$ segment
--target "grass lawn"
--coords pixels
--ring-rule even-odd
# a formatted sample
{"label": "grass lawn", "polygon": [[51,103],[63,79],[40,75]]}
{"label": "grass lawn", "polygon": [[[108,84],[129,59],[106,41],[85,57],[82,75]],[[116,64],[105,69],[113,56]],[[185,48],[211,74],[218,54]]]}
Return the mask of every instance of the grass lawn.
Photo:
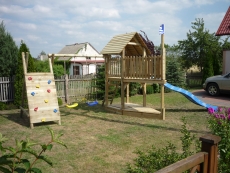
{"label": "grass lawn", "polygon": [[[137,154],[133,153],[138,149],[145,150],[154,145],[157,147],[163,147],[170,141],[181,149],[180,138],[181,134],[180,131],[182,123],[181,117],[186,116],[188,123],[188,129],[197,136],[197,138],[210,132],[207,126],[207,113],[205,108],[196,105],[189,101],[182,95],[175,92],[165,93],[166,121],[160,120],[140,118],[115,114],[106,112],[100,104],[93,107],[89,107],[85,104],[81,104],[77,107],[73,109],[61,108],[61,115],[62,125],[60,126],[54,123],[35,124],[35,128],[31,130],[29,127],[29,123],[28,119],[22,119],[19,114],[19,110],[0,111],[0,132],[9,139],[6,143],[14,146],[15,139],[24,139],[27,137],[36,142],[48,142],[50,139],[50,134],[46,127],[49,126],[56,132],[60,132],[65,133],[61,138],[69,148],[67,149],[58,145],[54,145],[52,151],[44,153],[53,159],[54,164],[53,168],[44,163],[38,163],[43,172],[56,173],[69,173],[84,172],[89,173],[94,172],[124,172],[127,163],[132,163]],[[160,105],[160,94],[155,94],[151,95],[147,95],[147,106],[159,109]],[[129,98],[131,103],[142,103],[142,96],[134,96]],[[115,104],[120,102],[120,98],[114,100]]]}

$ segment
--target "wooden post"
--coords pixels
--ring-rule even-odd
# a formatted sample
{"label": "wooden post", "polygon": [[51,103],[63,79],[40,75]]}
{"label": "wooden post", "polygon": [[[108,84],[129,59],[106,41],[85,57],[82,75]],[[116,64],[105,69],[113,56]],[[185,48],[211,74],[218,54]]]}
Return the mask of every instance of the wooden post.
{"label": "wooden post", "polygon": [[125,65],[125,59],[124,61],[125,55],[125,47],[122,52],[121,61],[121,110],[123,110],[125,106],[124,99],[124,88],[125,90],[124,83],[124,79]]}
{"label": "wooden post", "polygon": [[166,60],[165,62],[166,57],[165,54],[164,39],[164,34],[161,34],[161,52],[162,58],[161,71],[162,69],[161,74],[161,79],[164,80],[165,80],[166,76],[165,77],[165,73],[166,67],[165,69],[166,65],[165,64]]}
{"label": "wooden post", "polygon": [[[165,75],[165,55],[164,40],[164,34],[161,34],[161,53],[162,59],[161,64],[162,62],[161,67],[161,80],[164,81],[165,81],[166,76]],[[164,97],[164,84],[161,84],[161,109],[162,119],[165,120],[165,112]]]}
{"label": "wooden post", "polygon": [[52,54],[52,60],[51,58],[52,62],[51,60],[53,66],[54,64],[54,54]]}
{"label": "wooden post", "polygon": [[205,135],[207,136],[200,137],[200,141],[202,142],[202,146],[201,151],[208,152],[208,173],[217,173],[218,171],[218,144],[221,140],[222,139],[218,136],[212,135]]}
{"label": "wooden post", "polygon": [[[52,65],[53,63],[51,59],[49,57],[48,62],[49,60],[50,73],[53,74],[53,69]],[[53,57],[52,58],[53,60]]]}
{"label": "wooden post", "polygon": [[[25,81],[25,74],[27,73],[28,63],[28,52],[26,52],[26,55],[23,51],[22,53],[22,57],[23,67],[24,73],[23,77],[24,75],[23,83],[22,94],[21,107],[24,108],[25,93],[26,88],[25,84],[26,86]],[[23,109],[21,109],[20,116],[21,118],[23,115],[23,111],[24,113]]]}
{"label": "wooden post", "polygon": [[64,59],[64,75],[66,75],[66,61]]}
{"label": "wooden post", "polygon": [[164,84],[160,84],[161,88],[161,108],[162,120],[165,120],[165,112],[164,99]]}
{"label": "wooden post", "polygon": [[104,95],[105,98],[104,99],[106,107],[108,107],[108,94],[109,86],[108,75],[110,70],[109,63],[111,55],[106,55],[105,58],[105,97]]}
{"label": "wooden post", "polygon": [[143,107],[146,107],[146,83],[142,83],[142,87],[143,97]]}
{"label": "wooden post", "polygon": [[126,86],[126,103],[129,103],[129,82]]}
{"label": "wooden post", "polygon": [[65,102],[68,103],[69,103],[68,92],[68,74],[66,74],[65,77]]}

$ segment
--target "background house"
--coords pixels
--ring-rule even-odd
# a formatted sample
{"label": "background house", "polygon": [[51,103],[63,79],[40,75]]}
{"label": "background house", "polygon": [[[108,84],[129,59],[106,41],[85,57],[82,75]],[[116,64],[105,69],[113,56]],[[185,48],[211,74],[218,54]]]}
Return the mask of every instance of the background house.
{"label": "background house", "polygon": [[104,59],[102,56],[90,43],[86,42],[87,43],[76,43],[71,45],[67,45],[58,52],[58,54],[72,55],[74,54],[77,56],[65,57],[59,57],[58,60],[70,60],[71,64],[69,70],[69,74],[72,75],[81,75],[94,74],[96,73],[98,68],[103,64],[104,64]]}
{"label": "background house", "polygon": [[40,55],[35,59],[42,61],[48,60],[48,55]]}
{"label": "background house", "polygon": [[[230,35],[230,7],[229,7],[219,27],[215,35],[218,36]],[[223,53],[223,69],[222,73],[225,74],[229,73],[230,71],[230,50],[224,50]]]}

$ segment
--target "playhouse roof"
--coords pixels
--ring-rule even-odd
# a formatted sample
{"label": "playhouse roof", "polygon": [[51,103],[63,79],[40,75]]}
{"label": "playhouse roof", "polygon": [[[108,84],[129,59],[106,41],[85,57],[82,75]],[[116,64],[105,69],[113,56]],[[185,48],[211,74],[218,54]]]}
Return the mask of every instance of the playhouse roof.
{"label": "playhouse roof", "polygon": [[230,35],[230,7],[229,7],[219,27],[215,35],[218,36],[226,35]]}
{"label": "playhouse roof", "polygon": [[103,54],[112,54],[117,55],[115,54],[120,54],[125,47],[126,49],[126,53],[124,53],[128,56],[139,56],[143,55],[143,47],[145,48],[146,52],[147,55],[151,54],[147,46],[141,37],[137,32],[132,32],[130,33],[122,34],[114,36],[109,42],[103,49],[100,53]]}

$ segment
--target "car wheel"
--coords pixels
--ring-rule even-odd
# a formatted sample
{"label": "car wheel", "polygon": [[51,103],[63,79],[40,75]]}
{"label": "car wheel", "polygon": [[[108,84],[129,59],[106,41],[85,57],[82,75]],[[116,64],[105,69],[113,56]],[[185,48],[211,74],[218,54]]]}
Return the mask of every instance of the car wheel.
{"label": "car wheel", "polygon": [[217,84],[213,83],[212,83],[208,85],[207,90],[209,95],[214,96],[218,96],[219,94],[219,88]]}

